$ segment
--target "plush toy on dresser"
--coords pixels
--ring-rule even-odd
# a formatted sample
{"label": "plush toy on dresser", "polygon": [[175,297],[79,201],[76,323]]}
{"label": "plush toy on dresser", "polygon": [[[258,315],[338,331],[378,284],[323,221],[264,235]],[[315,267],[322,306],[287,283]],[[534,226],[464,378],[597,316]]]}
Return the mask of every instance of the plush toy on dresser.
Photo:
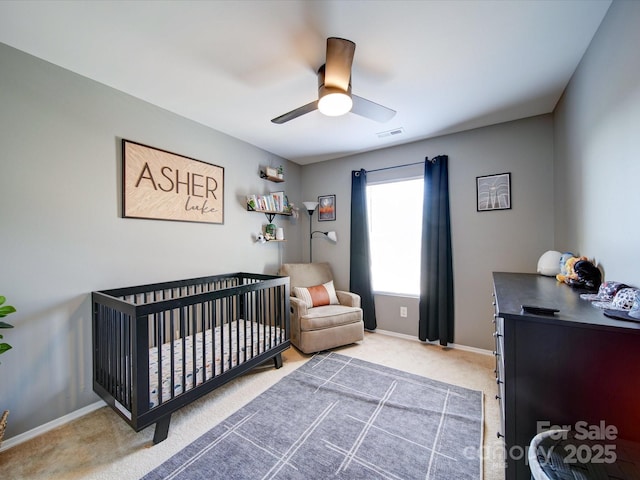
{"label": "plush toy on dresser", "polygon": [[575,263],[581,260],[587,260],[587,257],[577,257],[572,254],[564,254],[561,258],[561,262],[565,262],[561,264],[561,269],[560,274],[556,275],[556,279],[561,282],[568,284],[568,280],[572,279],[577,280],[578,276],[574,269]]}
{"label": "plush toy on dresser", "polygon": [[578,257],[574,256],[569,256],[565,261],[564,266],[556,277],[557,280],[573,287],[589,291],[597,291],[601,283],[602,277],[600,270],[587,257],[583,256]]}

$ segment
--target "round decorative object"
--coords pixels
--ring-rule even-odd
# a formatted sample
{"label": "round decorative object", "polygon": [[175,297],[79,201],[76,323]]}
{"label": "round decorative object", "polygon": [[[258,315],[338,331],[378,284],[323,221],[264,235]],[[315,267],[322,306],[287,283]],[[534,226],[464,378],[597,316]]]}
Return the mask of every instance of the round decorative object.
{"label": "round decorative object", "polygon": [[540,258],[537,265],[537,272],[542,275],[547,276],[556,276],[560,271],[560,261],[562,254],[557,251],[546,251]]}

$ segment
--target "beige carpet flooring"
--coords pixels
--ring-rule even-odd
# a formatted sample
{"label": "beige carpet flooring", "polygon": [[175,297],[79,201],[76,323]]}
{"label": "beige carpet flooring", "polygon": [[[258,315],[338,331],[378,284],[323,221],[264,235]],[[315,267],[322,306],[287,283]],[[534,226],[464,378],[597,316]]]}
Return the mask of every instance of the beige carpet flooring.
{"label": "beige carpet flooring", "polygon": [[[271,362],[250,372],[173,414],[168,439],[157,445],[152,445],[153,425],[137,434],[108,407],[101,408],[63,426],[0,453],[0,476],[3,480],[18,479],[71,479],[119,480],[138,479],[177,452],[309,359],[292,347],[283,354],[284,366],[276,371]],[[484,433],[483,460],[485,480],[504,480],[503,446],[496,436],[499,427],[498,402],[494,399],[497,391],[494,373],[494,360],[492,356],[456,349],[450,349],[378,333],[367,333],[363,342],[334,350],[339,353],[453,384],[484,392]]]}

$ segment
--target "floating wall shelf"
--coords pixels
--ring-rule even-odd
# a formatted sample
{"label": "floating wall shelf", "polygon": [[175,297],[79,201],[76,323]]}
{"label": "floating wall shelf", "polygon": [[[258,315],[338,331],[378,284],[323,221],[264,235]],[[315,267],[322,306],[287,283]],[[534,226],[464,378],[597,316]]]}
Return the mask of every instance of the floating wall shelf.
{"label": "floating wall shelf", "polygon": [[253,209],[247,205],[247,211],[250,211],[265,214],[270,223],[272,223],[276,215],[292,216],[292,212],[288,212],[282,211],[284,212],[275,211],[263,210],[259,210]]}
{"label": "floating wall shelf", "polygon": [[267,180],[277,183],[280,183],[285,181],[283,177],[273,176],[269,175],[263,171],[260,171],[260,177]]}

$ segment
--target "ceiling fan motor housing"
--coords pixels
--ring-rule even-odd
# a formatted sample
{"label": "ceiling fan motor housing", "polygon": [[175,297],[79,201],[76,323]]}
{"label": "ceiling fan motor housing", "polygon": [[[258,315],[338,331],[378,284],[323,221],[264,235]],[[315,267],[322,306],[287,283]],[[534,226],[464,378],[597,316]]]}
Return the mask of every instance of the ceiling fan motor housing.
{"label": "ceiling fan motor housing", "polygon": [[345,93],[351,95],[352,86],[350,76],[349,78],[347,91],[346,91],[338,86],[332,85],[325,85],[325,69],[326,65],[324,63],[318,70],[317,74],[318,78],[318,83],[319,99],[321,96],[321,94],[325,92],[330,93]]}

